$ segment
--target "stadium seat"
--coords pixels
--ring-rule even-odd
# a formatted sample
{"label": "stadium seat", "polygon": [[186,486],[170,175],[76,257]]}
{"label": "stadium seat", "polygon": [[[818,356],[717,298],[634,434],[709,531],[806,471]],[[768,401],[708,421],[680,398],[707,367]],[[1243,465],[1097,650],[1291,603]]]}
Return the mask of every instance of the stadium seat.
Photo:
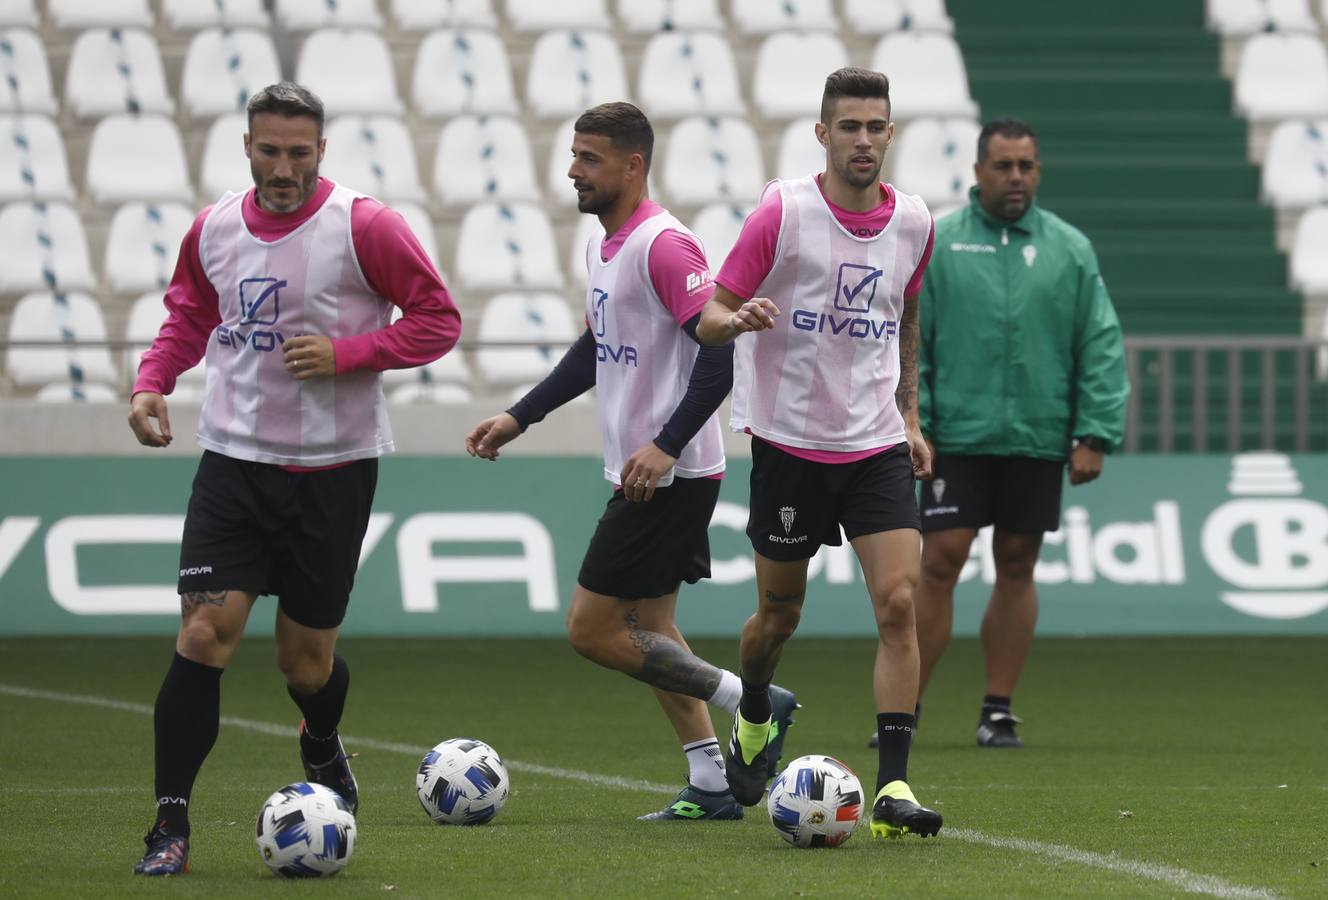
{"label": "stadium seat", "polygon": [[899,129],[893,150],[894,161],[890,181],[901,190],[921,196],[930,208],[950,207],[967,202],[968,190],[975,182],[973,169],[977,140],[981,127],[976,121],[965,119],[917,119],[909,122]]}
{"label": "stadium seat", "polygon": [[57,202],[15,202],[0,208],[0,247],[4,248],[5,263],[0,268],[0,293],[10,294],[34,290],[92,290],[95,286],[87,239],[80,216],[69,204]]}
{"label": "stadium seat", "polygon": [[731,16],[740,33],[747,34],[765,34],[787,30],[800,32],[838,30],[839,24],[835,18],[830,0],[784,0],[780,3],[769,0],[731,0]]}
{"label": "stadium seat", "polygon": [[448,27],[464,27],[495,28],[498,22],[492,8],[492,0],[392,0],[392,15],[397,28],[404,31],[417,31]]}
{"label": "stadium seat", "polygon": [[586,247],[592,236],[598,233],[600,223],[597,216],[582,214],[577,217],[573,238],[570,243],[567,264],[575,287],[584,292],[588,284],[588,270],[586,258]]}
{"label": "stadium seat", "polygon": [[[143,351],[147,350],[157,335],[167,315],[163,300],[163,292],[158,290],[144,293],[135,300],[130,308],[125,334],[125,340],[133,343],[124,353],[124,368],[130,375],[136,375]],[[202,390],[206,379],[206,365],[201,359],[198,364],[179,376],[176,389],[170,396],[176,399],[183,399],[181,388],[190,393]]]}
{"label": "stadium seat", "polygon": [[135,29],[92,28],[80,33],[71,50],[65,81],[65,101],[69,108],[79,117],[97,117],[118,112],[173,113],[174,105],[167,91],[162,59],[157,43],[150,33]]}
{"label": "stadium seat", "polygon": [[725,22],[719,10],[716,0],[618,0],[617,11],[619,18],[627,32],[637,34],[676,30],[680,31],[701,30],[723,31]]}
{"label": "stadium seat", "polygon": [[280,24],[285,28],[299,31],[323,28],[356,28],[379,29],[383,23],[377,8],[377,0],[275,0],[276,16]]}
{"label": "stadium seat", "polygon": [[36,8],[34,0],[0,0],[0,26],[12,26],[35,27],[41,23]]}
{"label": "stadium seat", "polygon": [[1234,84],[1234,111],[1253,121],[1272,121],[1294,117],[1328,117],[1328,51],[1317,35],[1299,34],[1257,34],[1247,41],[1242,52]]}
{"label": "stadium seat", "polygon": [[940,33],[915,33],[910,31],[887,34],[877,44],[872,56],[871,68],[889,75],[891,83],[892,117],[896,120],[924,117],[953,117],[976,118],[978,109],[971,96],[964,62],[958,46],[951,36]]}
{"label": "stadium seat", "polygon": [[535,179],[531,148],[524,128],[516,119],[506,116],[495,117],[464,115],[451,120],[441,129],[433,163],[433,185],[440,203],[447,205],[469,204],[487,200],[536,200],[540,196]]}
{"label": "stadium seat", "polygon": [[388,395],[388,403],[395,406],[430,403],[440,405],[467,404],[473,402],[473,396],[470,390],[464,385],[417,381],[396,386]]}
{"label": "stadium seat", "polygon": [[560,30],[545,31],[536,41],[532,51],[528,72],[526,100],[531,112],[542,118],[559,118],[577,114],[598,103],[628,99],[627,84],[622,57],[616,41],[606,32]]}
{"label": "stadium seat", "polygon": [[220,117],[212,123],[205,139],[200,168],[200,188],[203,196],[209,204],[228,191],[243,192],[254,185],[249,161],[244,153],[243,136],[247,131],[247,116],[243,113],[232,113]]}
{"label": "stadium seat", "polygon": [[430,32],[419,45],[412,76],[412,104],[419,113],[428,117],[452,116],[465,112],[481,114],[514,114],[518,110],[507,51],[502,41],[492,32],[480,30],[448,30]]}
{"label": "stadium seat", "polygon": [[391,208],[402,215],[428,256],[434,267],[447,282],[440,261],[437,240],[431,218],[423,206],[417,203],[398,201],[391,204]]}
{"label": "stadium seat", "polygon": [[462,220],[457,245],[455,273],[462,287],[474,290],[500,290],[516,288],[562,287],[563,281],[557,258],[556,246],[550,223],[541,206],[526,202],[495,203],[485,202],[471,207]]}
{"label": "stadium seat", "polygon": [[0,112],[34,112],[54,114],[58,108],[52,85],[48,60],[43,43],[35,32],[21,28],[9,28],[0,33],[0,71],[7,83],[7,89],[0,91]]}
{"label": "stadium seat", "polygon": [[320,173],[348,187],[388,203],[400,200],[422,202],[426,196],[418,175],[419,169],[412,138],[403,121],[396,116],[378,115],[374,116],[340,116],[328,122],[325,132],[327,145]]}
{"label": "stadium seat", "polygon": [[296,68],[295,80],[318,94],[324,103],[329,116],[352,114],[400,114],[402,106],[397,90],[391,56],[384,38],[376,31],[358,30],[322,29],[312,33],[304,40]]}
{"label": "stadium seat", "polygon": [[[10,342],[27,341],[106,341],[107,332],[103,314],[95,299],[85,293],[74,291],[66,293],[35,292],[22,297],[14,307],[8,334]],[[115,383],[117,374],[109,349],[102,347],[11,347],[7,353],[6,372],[15,385],[30,387],[63,381],[79,384],[90,382]]]}
{"label": "stadium seat", "polygon": [[61,29],[80,29],[100,27],[134,27],[151,28],[154,23],[148,0],[48,0],[48,15],[55,26]]}
{"label": "stadium seat", "polygon": [[719,200],[756,201],[766,180],[759,143],[755,132],[746,120],[732,117],[722,119],[694,117],[679,121],[670,132],[663,168],[663,185],[671,203],[680,205],[703,204]]}
{"label": "stadium seat", "polygon": [[8,115],[0,114],[0,202],[18,199],[45,199],[72,200],[74,196],[63,140],[55,122],[47,116],[31,114]]}
{"label": "stadium seat", "polygon": [[583,329],[577,322],[567,301],[561,295],[549,293],[505,293],[493,297],[485,306],[478,329],[479,342],[549,340],[550,344],[544,346],[507,348],[483,347],[476,352],[477,369],[488,386],[505,386],[540,380],[550,371]]}
{"label": "stadium seat", "polygon": [[1295,209],[1328,202],[1328,119],[1315,122],[1297,119],[1279,123],[1271,133],[1262,169],[1262,200],[1280,209]]}
{"label": "stadium seat", "polygon": [[736,240],[748,213],[747,207],[726,203],[709,204],[699,210],[690,226],[692,231],[700,239],[712,274],[718,272]]}
{"label": "stadium seat", "polygon": [[802,33],[780,32],[771,35],[763,41],[758,52],[753,78],[754,102],[760,115],[765,118],[784,119],[818,113],[827,74],[848,64],[848,53],[837,35],[823,32]]}
{"label": "stadium seat", "polygon": [[244,110],[250,96],[257,91],[280,80],[280,66],[274,43],[266,31],[254,29],[209,28],[197,33],[190,42],[185,56],[181,81],[180,99],[189,116],[196,119],[214,117],[225,113]]}
{"label": "stadium seat", "polygon": [[50,403],[119,403],[125,400],[112,387],[97,382],[79,383],[63,381],[47,384],[38,390],[34,398],[37,402]]}
{"label": "stadium seat", "polygon": [[611,24],[605,0],[558,0],[554,3],[547,0],[506,0],[506,17],[513,29],[519,32],[541,32],[553,29],[597,29],[608,28]]}
{"label": "stadium seat", "polygon": [[566,119],[558,128],[550,144],[546,179],[546,195],[553,206],[570,208],[576,206],[577,198],[567,174],[572,161],[571,148],[574,137],[574,125],[577,115]]}
{"label": "stadium seat", "polygon": [[1309,9],[1308,0],[1206,0],[1206,21],[1209,28],[1226,37],[1246,36],[1265,31],[1288,32],[1296,31],[1317,32],[1318,27]]}
{"label": "stadium seat", "polygon": [[946,12],[944,0],[845,0],[844,13],[846,29],[852,33],[864,35],[877,35],[900,30],[954,32],[954,22]]}
{"label": "stadium seat", "polygon": [[103,273],[110,290],[120,293],[138,292],[166,287],[174,271],[181,242],[196,217],[188,206],[174,203],[152,204],[137,201],[125,204],[117,210],[110,223],[103,263]]}
{"label": "stadium seat", "polygon": [[205,3],[198,0],[162,0],[163,14],[170,27],[177,31],[187,31],[213,27],[226,27],[231,28],[248,27],[266,29],[271,28],[271,20],[264,6],[264,0],[211,0]]}
{"label": "stadium seat", "polygon": [[1318,206],[1305,213],[1298,222],[1290,260],[1291,283],[1293,288],[1308,294],[1328,295],[1328,252],[1324,252],[1328,245],[1328,206]]}
{"label": "stadium seat", "polygon": [[193,197],[181,134],[174,121],[163,116],[118,114],[109,116],[98,122],[92,134],[87,161],[85,188],[95,202],[101,204],[143,200],[192,202]]}
{"label": "stadium seat", "polygon": [[775,177],[785,179],[798,178],[814,172],[824,171],[826,163],[826,149],[818,142],[815,129],[820,117],[810,116],[793,120],[785,127],[780,142]]}
{"label": "stadium seat", "polygon": [[679,117],[689,115],[741,115],[745,112],[734,54],[723,34],[708,32],[664,32],[655,35],[648,41],[643,53],[638,82],[642,107],[652,117]]}

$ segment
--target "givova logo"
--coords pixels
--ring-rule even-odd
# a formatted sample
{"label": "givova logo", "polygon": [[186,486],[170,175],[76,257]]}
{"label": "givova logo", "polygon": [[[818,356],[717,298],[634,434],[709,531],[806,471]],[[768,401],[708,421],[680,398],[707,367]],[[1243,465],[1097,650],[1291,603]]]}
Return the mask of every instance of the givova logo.
{"label": "givova logo", "polygon": [[[601,363],[612,363],[635,367],[638,366],[638,352],[635,346],[620,343],[610,340],[596,340],[596,360]],[[597,338],[607,337],[608,321],[608,306],[609,294],[600,288],[591,288],[591,311],[594,321],[594,331]]]}

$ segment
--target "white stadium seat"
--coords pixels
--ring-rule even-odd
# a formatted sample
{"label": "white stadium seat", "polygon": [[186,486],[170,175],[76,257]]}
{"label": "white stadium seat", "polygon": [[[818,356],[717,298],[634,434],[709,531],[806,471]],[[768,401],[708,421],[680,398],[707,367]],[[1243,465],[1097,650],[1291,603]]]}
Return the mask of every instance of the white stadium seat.
{"label": "white stadium seat", "polygon": [[0,208],[0,244],[6,261],[0,268],[0,292],[9,294],[33,290],[92,290],[95,286],[87,239],[80,217],[70,205],[58,202],[41,203],[15,202]]}
{"label": "white stadium seat", "polygon": [[718,272],[736,240],[750,210],[747,206],[725,203],[716,203],[703,207],[696,215],[691,225],[691,229],[701,241],[712,275]]}
{"label": "white stadium seat", "polygon": [[55,122],[47,116],[30,114],[0,115],[0,202],[18,199],[43,199],[72,200],[74,196],[63,139]]}
{"label": "white stadium seat", "polygon": [[762,117],[780,119],[819,114],[826,75],[848,64],[848,53],[837,35],[821,32],[804,33],[780,32],[766,37],[759,49],[753,77],[754,102]]}
{"label": "white stadium seat", "polygon": [[1298,222],[1290,260],[1290,277],[1292,288],[1309,294],[1328,295],[1328,249],[1328,206],[1318,206],[1305,213]]}
{"label": "white stadium seat", "polygon": [[198,0],[162,0],[164,17],[172,29],[180,31],[194,30],[211,27],[227,27],[231,28],[248,27],[267,29],[271,27],[271,20],[264,6],[264,0],[209,0],[205,3]]}
{"label": "white stadium seat", "polygon": [[155,39],[149,32],[135,29],[92,28],[80,33],[71,50],[65,82],[65,103],[79,117],[95,117],[118,112],[173,113],[174,105],[168,93],[161,54]]}
{"label": "white stadium seat", "polygon": [[798,178],[814,172],[824,171],[826,164],[826,149],[817,140],[815,127],[819,120],[819,116],[809,116],[793,120],[785,128],[781,137],[776,169],[773,176],[785,179]]}
{"label": "white stadium seat", "polygon": [[162,115],[110,115],[98,122],[92,134],[87,161],[85,188],[96,204],[119,203],[131,200],[146,200],[191,202],[193,197],[181,134],[174,121]]}
{"label": "white stadium seat", "polygon": [[340,116],[328,122],[325,132],[327,141],[325,156],[320,170],[323,175],[348,187],[388,203],[398,200],[421,202],[426,196],[418,175],[419,169],[413,142],[404,122],[396,116],[377,115],[373,116]]}
{"label": "white stadium seat", "polygon": [[920,195],[930,208],[949,207],[966,203],[968,199],[968,190],[975,182],[973,167],[976,156],[976,145],[981,126],[972,119],[917,119],[899,128],[893,151],[894,158],[891,182],[905,192]]}
{"label": "white stadium seat", "polygon": [[529,65],[526,95],[527,104],[534,114],[542,118],[560,118],[575,114],[600,103],[627,99],[627,85],[622,56],[615,40],[606,32],[554,30],[541,34],[533,48]]}
{"label": "white stadium seat", "polygon": [[577,204],[577,197],[567,173],[572,161],[571,147],[574,137],[574,126],[577,116],[568,117],[559,127],[550,143],[546,182],[546,195],[554,206],[573,207]]}
{"label": "white stadium seat", "polygon": [[57,104],[52,85],[49,64],[43,43],[35,32],[21,28],[9,28],[0,33],[0,75],[7,83],[7,89],[0,89],[0,111],[56,113]]}
{"label": "white stadium seat", "polygon": [[644,48],[638,81],[641,106],[652,117],[679,117],[689,115],[740,115],[745,113],[734,54],[723,34],[708,32],[664,32],[653,36]]}
{"label": "white stadium seat", "polygon": [[663,184],[670,202],[676,204],[703,204],[719,200],[752,201],[757,199],[766,180],[759,143],[755,132],[746,120],[733,117],[721,119],[694,117],[677,122],[670,134],[663,169]]}
{"label": "white stadium seat", "polygon": [[830,0],[787,0],[781,3],[774,0],[731,0],[731,14],[734,22],[740,32],[746,34],[765,34],[785,30],[804,32],[815,30],[836,30],[839,26],[834,16]]}
{"label": "white stadium seat", "polygon": [[401,113],[402,106],[397,90],[391,55],[384,39],[378,32],[366,30],[321,29],[312,33],[304,40],[296,67],[295,80],[313,91],[322,99],[328,115]]}
{"label": "white stadium seat", "polygon": [[535,179],[531,148],[524,127],[514,118],[465,115],[450,120],[441,130],[433,163],[433,185],[439,200],[444,205],[468,204],[488,200],[536,200],[540,196]]}
{"label": "white stadium seat", "polygon": [[479,30],[439,30],[429,33],[420,44],[416,54],[412,80],[412,104],[420,114],[430,117],[452,116],[465,112],[488,114],[514,114],[518,108],[512,79],[511,66],[505,46],[494,32]]}
{"label": "white stadium seat", "polygon": [[281,25],[291,30],[311,30],[321,28],[361,28],[380,29],[383,23],[377,8],[377,0],[276,0],[276,16]]}
{"label": "white stadium seat", "polygon": [[[163,300],[163,292],[158,290],[145,293],[138,297],[131,306],[125,333],[125,340],[133,343],[125,352],[124,366],[130,374],[137,372],[142,353],[147,350],[157,335],[167,315]],[[181,388],[201,390],[206,381],[206,365],[201,359],[199,363],[179,376],[176,389],[170,396],[175,399],[182,399]]]}
{"label": "white stadium seat", "polygon": [[280,80],[280,66],[274,43],[266,32],[255,29],[232,29],[210,28],[197,33],[190,42],[184,61],[181,82],[181,101],[189,116],[196,118],[211,118],[225,113],[244,110],[249,98],[259,90]]}
{"label": "white stadium seat", "polygon": [[40,22],[40,18],[37,12],[34,0],[0,0],[0,26],[13,26],[36,27]]}
{"label": "white stadium seat", "polygon": [[636,34],[675,30],[679,31],[700,30],[722,31],[725,27],[725,21],[718,8],[717,0],[618,0],[617,13],[626,31]]}
{"label": "white stadium seat", "polygon": [[136,27],[151,28],[154,23],[148,0],[48,0],[48,14],[55,27],[63,29],[80,29],[98,27]]}
{"label": "white stadium seat", "polygon": [[469,27],[494,28],[498,24],[490,0],[391,0],[393,20],[398,28],[404,31],[417,31],[448,27]]}
{"label": "white stadium seat", "polygon": [[526,202],[495,203],[485,202],[471,207],[463,218],[457,243],[455,273],[462,287],[473,290],[500,290],[518,288],[559,288],[563,283],[551,225],[541,206]]}
{"label": "white stadium seat", "polygon": [[876,35],[900,30],[953,32],[954,23],[946,12],[943,0],[845,0],[844,16],[846,28],[852,33],[864,35]]}
{"label": "white stadium seat", "polygon": [[1262,168],[1262,200],[1280,209],[1297,209],[1328,202],[1328,119],[1315,122],[1298,119],[1281,122],[1275,127],[1270,137]]}
{"label": "white stadium seat", "polygon": [[599,29],[610,27],[609,15],[605,0],[522,0],[506,0],[506,16],[513,29],[519,32],[540,32],[560,28],[583,29]]}
{"label": "white stadium seat", "polygon": [[[26,295],[15,305],[9,327],[9,341],[106,341],[107,332],[103,314],[95,299],[84,292],[59,293],[39,292]],[[11,347],[7,353],[6,372],[16,385],[33,387],[54,382],[116,382],[116,370],[109,350],[105,347]]]}
{"label": "white stadium seat", "polygon": [[1308,117],[1328,117],[1328,51],[1317,35],[1299,34],[1264,34],[1252,36],[1244,45],[1234,83],[1234,111],[1253,121],[1272,121],[1299,116]]}
{"label": "white stadium seat", "polygon": [[1318,27],[1310,11],[1308,0],[1206,0],[1206,20],[1209,28],[1224,36],[1246,36],[1265,31],[1287,32],[1292,31],[1317,32]]}
{"label": "white stadium seat", "polygon": [[573,284],[582,291],[586,289],[588,282],[588,271],[586,255],[587,245],[592,236],[598,233],[599,223],[598,216],[582,214],[577,217],[575,231],[569,247],[568,260],[568,270],[571,274]]}
{"label": "white stadium seat", "polygon": [[232,113],[220,117],[213,122],[208,131],[203,150],[200,171],[200,189],[207,202],[213,202],[228,191],[243,192],[254,185],[249,161],[244,152],[243,136],[247,131],[247,116],[243,113]]}
{"label": "white stadium seat", "polygon": [[392,390],[387,397],[390,405],[405,405],[427,403],[442,405],[467,404],[473,402],[473,396],[470,390],[464,385],[417,381],[400,385]]}
{"label": "white stadium seat", "polygon": [[398,201],[391,204],[391,208],[400,214],[416,237],[436,270],[446,279],[440,261],[437,240],[431,218],[423,206],[417,203]]}
{"label": "white stadium seat", "polygon": [[44,385],[35,395],[35,401],[46,403],[121,403],[124,399],[109,385],[96,382],[80,383],[61,381]]}
{"label": "white stadium seat", "polygon": [[549,293],[507,293],[495,296],[485,305],[478,331],[479,342],[548,340],[549,345],[530,347],[498,348],[481,348],[476,355],[477,368],[485,383],[491,386],[519,384],[541,379],[550,371],[583,329],[578,324],[567,301],[561,295]]}
{"label": "white stadium seat", "polygon": [[121,206],[111,220],[104,253],[103,272],[110,289],[120,294],[167,287],[175,268],[181,242],[196,217],[189,206],[175,203],[153,204],[136,201]]}
{"label": "white stadium seat", "polygon": [[959,47],[951,36],[940,33],[895,32],[882,37],[873,51],[871,68],[886,74],[891,83],[892,117],[896,120],[924,117],[955,117],[976,118],[978,109],[971,96],[965,67]]}

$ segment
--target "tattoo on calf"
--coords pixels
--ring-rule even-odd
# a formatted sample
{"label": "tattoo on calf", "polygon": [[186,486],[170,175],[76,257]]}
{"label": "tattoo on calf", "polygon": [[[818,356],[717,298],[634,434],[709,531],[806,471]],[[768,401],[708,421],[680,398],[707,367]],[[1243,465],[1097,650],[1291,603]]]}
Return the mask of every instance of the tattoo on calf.
{"label": "tattoo on calf", "polygon": [[642,670],[631,677],[660,689],[708,701],[714,694],[722,680],[719,669],[699,658],[668,636],[641,628],[637,611],[634,606],[623,616],[632,644],[643,655]]}
{"label": "tattoo on calf", "polygon": [[181,608],[182,614],[186,614],[204,605],[219,606],[224,605],[226,590],[209,591],[187,592],[181,595]]}
{"label": "tattoo on calf", "polygon": [[801,603],[805,596],[805,590],[787,594],[779,594],[771,590],[765,590],[765,598],[768,604],[779,604],[796,602]]}

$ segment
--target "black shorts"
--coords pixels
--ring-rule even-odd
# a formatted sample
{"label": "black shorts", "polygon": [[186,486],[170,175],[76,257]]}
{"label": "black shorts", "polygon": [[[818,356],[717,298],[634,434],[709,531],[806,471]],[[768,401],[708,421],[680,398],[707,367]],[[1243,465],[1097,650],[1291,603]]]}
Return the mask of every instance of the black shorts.
{"label": "black shorts", "polygon": [[822,545],[841,545],[841,524],[849,540],[868,534],[900,529],[919,529],[919,521],[911,456],[905,442],[853,463],[820,463],[796,457],[753,435],[749,523],[746,532],[756,552],[770,559],[787,562],[811,558]]}
{"label": "black shorts", "polygon": [[578,583],[588,591],[625,600],[653,598],[674,593],[683,581],[691,584],[710,576],[710,551],[708,528],[720,492],[720,479],[675,477],[669,487],[657,488],[649,502],[628,502],[620,489],[614,491],[599,521],[578,574]]}
{"label": "black shorts", "polygon": [[336,628],[344,619],[376,486],[378,459],[358,460],[342,467],[312,472],[288,472],[274,465],[239,460],[206,450],[195,476],[181,543],[179,593],[226,589],[278,596],[280,609],[296,623],[313,628]]}
{"label": "black shorts", "polygon": [[1012,456],[938,454],[933,463],[935,478],[921,488],[920,505],[924,532],[958,528],[979,528],[993,524],[1002,530],[1019,533],[1036,533],[1059,530],[1064,461]]}

